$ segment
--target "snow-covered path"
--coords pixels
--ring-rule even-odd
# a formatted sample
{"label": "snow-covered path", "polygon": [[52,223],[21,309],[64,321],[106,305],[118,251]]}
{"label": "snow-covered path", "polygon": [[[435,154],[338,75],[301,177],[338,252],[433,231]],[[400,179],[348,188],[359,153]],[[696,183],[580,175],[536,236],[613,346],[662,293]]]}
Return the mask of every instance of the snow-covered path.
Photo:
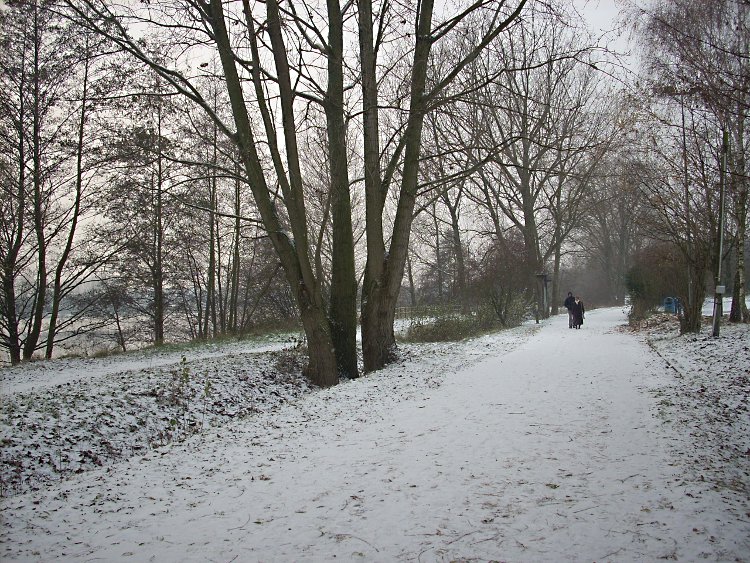
{"label": "snow-covered path", "polygon": [[621,310],[609,309],[589,312],[583,330],[569,330],[559,316],[539,330],[513,333],[523,342],[501,345],[481,361],[397,401],[379,401],[379,391],[399,386],[399,365],[364,379],[308,395],[251,425],[240,423],[163,452],[69,480],[44,492],[4,499],[3,556],[11,560],[142,561],[517,561],[653,561],[659,559],[731,561],[750,559],[750,526],[747,514],[734,514],[711,487],[689,479],[679,453],[690,447],[685,436],[656,417],[658,399],[653,392],[668,379],[663,361],[638,339],[615,330],[624,320]]}

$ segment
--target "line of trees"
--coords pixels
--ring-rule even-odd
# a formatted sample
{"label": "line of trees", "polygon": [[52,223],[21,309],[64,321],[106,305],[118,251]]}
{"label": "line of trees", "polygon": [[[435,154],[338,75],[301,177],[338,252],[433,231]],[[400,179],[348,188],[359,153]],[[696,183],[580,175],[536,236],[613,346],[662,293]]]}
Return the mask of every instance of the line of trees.
{"label": "line of trees", "polygon": [[[0,343],[15,364],[85,332],[106,330],[123,351],[136,339],[161,344],[180,327],[182,337],[203,338],[242,333],[263,320],[297,317],[305,330],[309,354],[308,377],[323,387],[360,374],[356,333],[361,325],[363,370],[375,370],[395,359],[394,317],[399,302],[489,305],[501,324],[510,324],[529,301],[541,317],[555,311],[571,264],[576,263],[601,282],[598,302],[623,302],[626,273],[647,240],[671,240],[691,265],[691,304],[700,300],[706,270],[714,258],[715,225],[715,140],[708,133],[716,117],[743,144],[745,112],[728,84],[713,85],[710,104],[708,89],[667,73],[718,49],[705,37],[686,29],[699,52],[674,53],[659,23],[679,1],[661,1],[665,11],[642,14],[656,80],[629,97],[608,76],[610,56],[576,22],[565,3],[519,0],[478,1],[452,11],[429,0],[411,6],[369,0],[312,2],[186,0],[122,5],[105,0],[21,0],[1,12],[3,52],[0,174],[2,178]],[[730,152],[730,251],[742,256],[747,210],[744,151]],[[726,54],[727,81],[748,75]],[[744,296],[744,264],[737,263],[734,291]],[[551,281],[549,293],[543,291],[542,274]]]}
{"label": "line of trees", "polygon": [[684,307],[682,332],[699,332],[701,327],[701,309],[708,289],[720,284],[732,288],[731,322],[750,322],[746,300],[746,271],[748,203],[747,151],[750,146],[746,133],[750,103],[750,7],[741,0],[724,0],[708,3],[695,3],[684,0],[662,0],[647,10],[636,9],[633,15],[638,35],[644,46],[644,69],[647,77],[641,80],[642,96],[650,102],[641,118],[642,142],[638,151],[644,165],[639,187],[649,201],[651,213],[647,221],[647,232],[656,245],[668,250],[676,267],[673,286]]}

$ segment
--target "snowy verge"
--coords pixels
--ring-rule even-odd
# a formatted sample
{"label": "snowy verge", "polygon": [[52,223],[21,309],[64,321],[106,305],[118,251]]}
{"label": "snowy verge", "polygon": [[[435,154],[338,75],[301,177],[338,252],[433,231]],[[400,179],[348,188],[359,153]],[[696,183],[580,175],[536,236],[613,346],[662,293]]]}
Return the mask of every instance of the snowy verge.
{"label": "snowy verge", "polygon": [[740,501],[750,498],[750,325],[722,323],[718,339],[711,335],[710,318],[700,334],[679,335],[679,326],[675,315],[656,315],[641,334],[650,346],[665,362],[667,370],[675,376],[669,384],[653,390],[659,405],[659,416],[665,423],[688,433],[693,447],[684,461],[694,479],[710,482],[715,489]]}
{"label": "snowy verge", "polygon": [[[280,349],[282,341],[264,344],[212,343],[176,352],[137,353],[98,359],[62,359],[23,365],[0,372],[3,408],[0,417],[0,496],[9,496],[39,489],[67,477],[134,457],[241,419],[253,424],[247,417],[268,412],[315,390],[300,373],[304,359],[296,348]],[[415,362],[436,367],[468,365],[503,346],[515,345],[534,329],[528,326],[459,343],[427,345],[402,344],[400,366]],[[383,395],[409,396],[420,389],[439,386],[442,370],[415,371],[408,381],[400,374],[399,383],[381,391]],[[379,378],[368,378],[364,385],[373,385]]]}

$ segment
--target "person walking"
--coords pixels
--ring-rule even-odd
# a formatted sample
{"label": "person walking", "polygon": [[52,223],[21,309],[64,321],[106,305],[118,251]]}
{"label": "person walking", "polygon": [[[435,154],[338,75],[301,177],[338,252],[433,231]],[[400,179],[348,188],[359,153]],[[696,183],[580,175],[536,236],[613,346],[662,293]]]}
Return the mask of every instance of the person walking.
{"label": "person walking", "polygon": [[575,299],[572,292],[568,292],[568,294],[564,302],[564,305],[568,312],[569,328],[572,329],[573,327],[573,319],[574,321],[573,312],[573,307],[575,303]]}
{"label": "person walking", "polygon": [[584,304],[580,297],[576,296],[572,307],[573,323],[574,328],[578,329],[582,326],[585,315],[585,309]]}

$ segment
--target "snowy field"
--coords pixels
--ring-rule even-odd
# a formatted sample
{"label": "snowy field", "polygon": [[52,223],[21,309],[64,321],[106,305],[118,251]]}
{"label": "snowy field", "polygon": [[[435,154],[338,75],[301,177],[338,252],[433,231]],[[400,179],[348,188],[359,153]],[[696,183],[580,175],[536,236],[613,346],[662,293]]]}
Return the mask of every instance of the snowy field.
{"label": "snowy field", "polygon": [[[296,374],[296,354],[277,343],[199,351],[155,357],[53,362],[2,370],[4,492],[1,557],[5,561],[415,561],[750,561],[750,332],[747,326],[722,326],[721,337],[678,337],[674,317],[660,315],[643,332],[631,332],[620,309],[589,311],[582,331],[568,330],[566,316],[455,344],[402,346],[404,360],[378,373],[325,390],[311,390]],[[122,449],[101,445],[128,442]]]}

